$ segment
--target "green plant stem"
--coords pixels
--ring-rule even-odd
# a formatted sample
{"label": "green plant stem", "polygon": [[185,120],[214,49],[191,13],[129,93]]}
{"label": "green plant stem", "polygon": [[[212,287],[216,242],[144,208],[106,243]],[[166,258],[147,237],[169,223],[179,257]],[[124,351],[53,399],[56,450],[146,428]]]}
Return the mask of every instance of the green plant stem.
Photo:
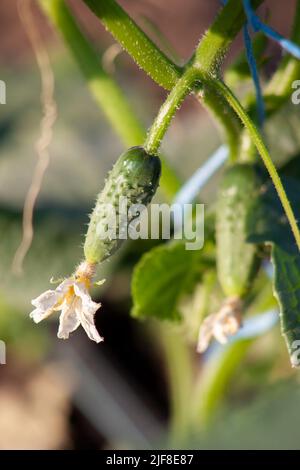
{"label": "green plant stem", "polygon": [[296,219],[282,183],[275,166],[263,141],[258,130],[253,122],[250,118],[245,110],[238,100],[223,82],[217,79],[212,81],[209,77],[209,85],[218,93],[222,94],[235,111],[247,129],[253,142],[255,145],[267,169],[272,180],[287,217],[297,245],[300,251],[300,234]]}
{"label": "green plant stem", "polygon": [[119,4],[114,0],[84,0],[84,2],[94,13],[101,21],[106,28],[122,46],[142,69],[148,73],[153,80],[162,86],[167,89],[171,89],[175,84],[182,72],[182,68],[173,63],[153,42],[129,16]]}
{"label": "green plant stem", "polygon": [[235,161],[239,158],[240,144],[240,135],[242,128],[241,123],[232,109],[228,104],[224,98],[217,95],[208,88],[204,86],[202,92],[198,93],[197,97],[199,101],[208,111],[213,117],[215,122],[217,123],[224,138],[229,148],[229,159],[231,162]]}
{"label": "green plant stem", "polygon": [[[145,139],[146,135],[146,131],[136,116],[129,102],[125,97],[123,92],[111,76],[103,69],[99,55],[84,36],[72,15],[64,0],[39,0],[42,8],[45,13],[60,32],[85,78],[89,88],[97,103],[100,107],[113,128],[126,146],[141,145]],[[180,187],[180,182],[175,173],[164,158],[162,158],[162,170],[161,187],[167,198],[171,200]]]}
{"label": "green plant stem", "polygon": [[[201,40],[192,59],[193,65],[207,74],[213,74],[212,78],[218,73],[229,46],[241,28],[246,19],[242,1],[238,2],[235,0],[229,0],[205,35]],[[204,93],[203,94],[203,101],[206,106],[219,116],[219,121],[226,132],[227,140],[230,151],[230,160],[233,162],[240,158],[240,142],[241,128],[240,123],[233,115],[235,114],[233,110],[229,110],[222,95],[215,94],[213,90],[203,84]],[[263,1],[253,2],[253,7],[259,6]],[[220,113],[220,109],[226,109],[226,113]]]}
{"label": "green plant stem", "polygon": [[[202,39],[200,41],[192,60],[193,64],[207,73],[211,73],[215,74],[218,71],[230,44],[235,38],[245,22],[246,18],[243,6],[242,0],[229,0],[221,10],[217,17]],[[253,0],[252,3],[253,8],[255,8],[262,4],[264,0]]]}
{"label": "green plant stem", "polygon": [[192,67],[185,72],[172,89],[167,98],[161,107],[155,120],[148,133],[144,146],[145,150],[150,154],[156,154],[163,138],[169,126],[171,121],[184,99],[191,91],[198,77],[197,71]]}
{"label": "green plant stem", "polygon": [[[118,4],[115,0],[84,0],[85,4],[89,7],[127,52],[131,55],[135,62],[159,84],[168,89],[172,89],[176,82],[184,72],[184,69],[173,63],[147,36]],[[195,54],[186,68],[194,61],[209,73],[215,74],[215,67],[221,63],[231,42],[240,30],[245,20],[245,15],[241,1],[229,0],[226,6],[220,10],[216,20],[201,41]],[[240,123],[225,100],[215,98],[208,90],[201,98],[202,103],[211,110],[218,121],[226,136],[228,145],[233,159],[237,157],[240,133]],[[253,6],[257,7],[264,0],[254,0]]]}

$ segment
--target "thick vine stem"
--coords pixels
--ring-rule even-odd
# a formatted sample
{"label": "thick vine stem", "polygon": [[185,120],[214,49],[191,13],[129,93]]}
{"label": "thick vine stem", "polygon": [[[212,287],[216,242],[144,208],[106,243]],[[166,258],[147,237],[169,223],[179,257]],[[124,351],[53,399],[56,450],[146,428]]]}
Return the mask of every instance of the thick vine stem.
{"label": "thick vine stem", "polygon": [[225,140],[229,149],[229,158],[231,162],[238,160],[240,149],[240,136],[242,128],[241,123],[234,112],[223,97],[217,95],[205,86],[203,90],[196,95],[199,101],[212,115],[214,119],[218,124],[221,132],[224,136]]}
{"label": "thick vine stem", "polygon": [[153,42],[131,18],[119,4],[114,0],[83,0],[86,4],[101,21],[106,28],[130,55],[140,67],[148,73],[153,80],[165,88],[170,90],[174,85],[182,73],[182,68],[171,61]]}
{"label": "thick vine stem", "polygon": [[[115,0],[83,0],[100,20],[106,28],[131,56],[135,62],[159,84],[168,90],[172,89],[185,70],[194,63],[208,73],[215,74],[221,64],[229,46],[245,22],[245,15],[242,2],[235,0],[229,0],[221,10],[214,22],[200,42],[192,58],[185,68],[180,67],[172,62],[147,36]],[[240,122],[227,104],[226,100],[217,99],[208,90],[200,100],[214,115],[223,130],[226,137],[232,159],[237,158],[240,134]],[[265,0],[253,0],[253,8],[258,6]]]}
{"label": "thick vine stem", "polygon": [[[198,46],[192,59],[194,65],[208,72],[216,74],[219,70],[229,46],[240,30],[246,20],[246,17],[242,1],[232,0],[228,0],[226,4],[222,9],[214,22],[200,41]],[[253,8],[257,8],[265,0],[253,0],[252,4]]]}
{"label": "thick vine stem", "polygon": [[[199,91],[202,87],[198,78],[198,70],[191,65],[177,82],[170,93],[162,106],[155,120],[148,133],[144,146],[145,150],[150,154],[156,154],[173,117],[185,98],[192,90],[196,88],[195,94],[201,103],[202,101],[208,105],[209,109],[214,110],[214,115],[217,116],[217,109],[224,106],[224,101],[228,107],[226,100],[222,97],[216,94],[207,88],[205,90]],[[229,143],[231,160],[236,160],[238,155],[239,142],[236,136],[241,131],[241,124],[239,119],[235,115],[233,120],[228,119],[228,111],[224,117],[224,126],[226,126]],[[231,107],[229,108],[230,114],[235,114]],[[221,119],[223,122],[223,115]]]}
{"label": "thick vine stem", "polygon": [[144,146],[145,150],[150,154],[155,155],[168,128],[172,119],[186,96],[190,93],[198,78],[198,74],[197,70],[190,66],[177,82],[171,91],[163,105],[162,105],[156,118],[148,133]]}

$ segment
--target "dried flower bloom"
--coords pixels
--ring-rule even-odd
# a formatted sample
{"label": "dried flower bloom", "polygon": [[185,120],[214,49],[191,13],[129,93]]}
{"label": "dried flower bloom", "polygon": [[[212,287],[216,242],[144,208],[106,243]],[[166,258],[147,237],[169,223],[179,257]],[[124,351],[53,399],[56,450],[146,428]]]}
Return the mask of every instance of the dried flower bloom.
{"label": "dried flower bloom", "polygon": [[62,281],[55,290],[49,290],[43,293],[31,302],[35,309],[29,314],[36,324],[43,320],[56,311],[61,311],[59,327],[57,337],[64,339],[69,338],[69,334],[76,330],[80,324],[81,324],[90,339],[98,343],[104,340],[99,334],[95,326],[94,317],[101,304],[95,303],[91,298],[89,291],[93,277],[95,273],[95,265],[85,261],[79,265],[74,275]]}
{"label": "dried flower bloom", "polygon": [[221,344],[226,344],[228,341],[228,337],[236,334],[241,326],[241,312],[242,304],[240,299],[236,297],[232,297],[227,299],[219,311],[219,312],[208,316],[203,322],[200,328],[197,347],[197,352],[202,353],[207,349],[210,342],[213,337]]}

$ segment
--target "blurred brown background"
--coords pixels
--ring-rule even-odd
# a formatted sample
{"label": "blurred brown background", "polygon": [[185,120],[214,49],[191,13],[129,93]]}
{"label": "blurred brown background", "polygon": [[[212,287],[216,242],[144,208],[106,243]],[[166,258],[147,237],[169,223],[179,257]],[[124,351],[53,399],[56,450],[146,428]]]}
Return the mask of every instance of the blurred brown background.
{"label": "blurred brown background", "polygon": [[[0,367],[0,449],[22,448],[59,449],[143,448],[164,445],[171,405],[168,394],[169,378],[162,345],[152,325],[130,319],[130,278],[133,264],[146,247],[137,245],[129,246],[105,266],[103,276],[108,278],[102,292],[96,292],[103,305],[97,317],[97,326],[106,339],[104,345],[91,344],[80,330],[67,343],[56,339],[57,318],[37,327],[28,318],[30,299],[49,287],[49,279],[69,274],[82,255],[81,247],[87,216],[108,169],[123,148],[92,99],[78,70],[61,40],[36,7],[36,17],[49,48],[55,76],[55,95],[58,107],[58,117],[51,146],[51,161],[38,202],[35,218],[35,238],[25,264],[24,276],[17,279],[11,275],[11,261],[21,236],[21,212],[36,160],[34,146],[39,130],[41,116],[40,95],[40,77],[30,45],[18,15],[17,0],[0,0],[0,78],[7,83],[7,104],[0,109],[0,336],[7,343],[7,364]],[[247,366],[238,371],[239,381],[225,393],[230,406],[225,419],[221,418],[207,436],[197,435],[190,445],[206,448],[235,448],[294,447],[299,445],[299,395],[279,333],[277,329],[251,353]],[[165,46],[185,61],[213,19],[219,7],[218,0],[119,0],[121,4],[156,41],[153,24],[166,36],[169,44]],[[220,143],[220,137],[207,113],[191,97],[172,125],[164,144],[166,154],[184,180],[191,175]],[[115,76],[146,126],[150,124],[165,94],[123,53],[116,60]],[[80,0],[71,0],[71,4],[87,35],[93,39],[96,48],[103,53],[114,41]],[[289,34],[296,0],[269,0],[261,10],[262,17],[268,17],[275,28],[284,35]],[[274,149],[274,159],[282,155],[282,148],[289,155],[296,151],[294,141],[285,133],[283,142]],[[274,58],[269,68],[275,67],[281,54],[278,48],[270,43],[269,48]],[[228,62],[243,46],[239,37],[230,52]],[[207,200],[215,194],[216,180],[203,194]],[[192,359],[201,367],[200,361],[192,351]],[[232,430],[229,434],[224,423]]]}
{"label": "blurred brown background", "polygon": [[[151,26],[146,22],[149,21],[159,29],[166,37],[180,58],[184,61],[188,59],[199,39],[203,34],[219,9],[219,0],[163,0],[123,0],[119,2],[137,22],[151,34]],[[0,8],[1,14],[0,22],[1,32],[0,58],[2,64],[16,64],[30,59],[31,51],[27,37],[20,23],[17,11],[17,0],[2,0]],[[267,0],[261,10],[263,15],[269,15],[272,19],[272,26],[284,35],[288,34],[293,16],[295,0]],[[70,2],[88,33],[103,48],[111,44],[112,40],[98,21],[87,9],[80,0],[71,0]],[[40,17],[41,27],[44,33],[49,39],[53,39],[53,34],[44,18]],[[237,42],[236,48],[241,48],[241,41]],[[133,66],[131,70],[137,70]]]}

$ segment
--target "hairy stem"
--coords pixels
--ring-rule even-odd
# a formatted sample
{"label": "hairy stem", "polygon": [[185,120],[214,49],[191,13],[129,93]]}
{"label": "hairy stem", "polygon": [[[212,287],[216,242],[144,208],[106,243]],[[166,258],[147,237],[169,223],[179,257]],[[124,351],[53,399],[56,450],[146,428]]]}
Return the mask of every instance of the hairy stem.
{"label": "hairy stem", "polygon": [[[239,32],[246,20],[245,14],[242,1],[233,0],[229,0],[222,9],[216,19],[201,40],[196,50],[192,60],[195,66],[196,66],[207,72],[215,73],[218,71],[227,51],[229,46]],[[255,8],[262,4],[264,0],[253,0],[253,7]]]}
{"label": "hairy stem", "polygon": [[171,89],[174,85],[181,74],[182,69],[171,61],[154,43],[129,16],[115,0],[84,0],[85,3],[101,21],[107,29],[129,54],[141,68],[147,72],[153,80],[162,86],[167,89]]}
{"label": "hairy stem", "polygon": [[242,128],[240,120],[237,117],[235,113],[224,98],[215,94],[215,93],[208,88],[204,86],[202,92],[198,93],[197,97],[200,103],[209,111],[220,128],[222,134],[223,134],[229,149],[229,158],[232,162],[237,160],[239,156],[240,144],[240,135]]}
{"label": "hairy stem", "polygon": [[173,117],[184,99],[191,91],[198,77],[197,70],[190,67],[176,83],[163,105],[162,105],[156,118],[148,133],[144,146],[145,150],[150,154],[156,154]]}

